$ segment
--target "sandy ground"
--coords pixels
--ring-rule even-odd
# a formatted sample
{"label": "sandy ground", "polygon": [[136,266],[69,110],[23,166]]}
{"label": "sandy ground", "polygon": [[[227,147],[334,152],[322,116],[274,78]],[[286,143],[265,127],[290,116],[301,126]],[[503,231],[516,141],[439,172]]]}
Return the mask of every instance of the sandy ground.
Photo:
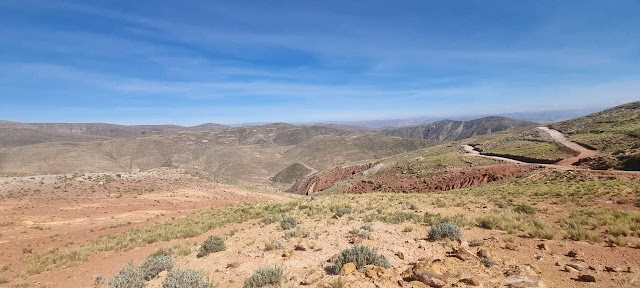
{"label": "sandy ground", "polygon": [[[5,267],[0,275],[6,279],[24,276],[26,267],[24,258],[32,253],[61,248],[77,243],[84,243],[105,235],[121,232],[134,227],[138,227],[170,219],[183,217],[203,208],[247,202],[261,202],[283,196],[251,192],[238,188],[191,177],[177,170],[160,170],[138,173],[116,173],[52,175],[0,178],[0,266]],[[53,274],[47,273],[30,278],[30,283],[47,283],[47,286],[65,277],[64,272],[57,271]],[[69,273],[77,277],[77,270],[69,269]],[[117,269],[122,265],[116,260],[113,268]],[[103,270],[106,266],[103,261],[98,267]],[[74,285],[65,287],[81,287]]]}

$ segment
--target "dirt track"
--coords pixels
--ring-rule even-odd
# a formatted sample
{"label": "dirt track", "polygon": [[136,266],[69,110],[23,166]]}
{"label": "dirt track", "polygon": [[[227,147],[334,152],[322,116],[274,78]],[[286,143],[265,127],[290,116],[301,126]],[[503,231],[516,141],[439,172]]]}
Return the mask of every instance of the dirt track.
{"label": "dirt track", "polygon": [[553,140],[566,147],[570,149],[579,153],[579,156],[567,158],[554,164],[564,166],[571,166],[578,161],[582,159],[595,156],[599,154],[599,151],[590,150],[572,141],[567,138],[560,132],[556,130],[545,127],[536,127],[540,130],[545,132],[550,135]]}
{"label": "dirt track", "polygon": [[553,164],[542,164],[525,162],[503,157],[495,156],[483,155],[472,146],[463,143],[462,147],[468,155],[503,161],[516,164],[523,164],[541,166],[564,170],[587,170],[600,173],[610,173],[632,175],[640,175],[640,171],[607,170],[595,170],[573,166],[573,164],[582,159],[600,155],[599,151],[590,150],[568,139],[559,131],[545,127],[536,127],[539,129],[546,132],[551,136],[553,140],[565,146],[566,147],[579,153],[578,156],[567,158]]}

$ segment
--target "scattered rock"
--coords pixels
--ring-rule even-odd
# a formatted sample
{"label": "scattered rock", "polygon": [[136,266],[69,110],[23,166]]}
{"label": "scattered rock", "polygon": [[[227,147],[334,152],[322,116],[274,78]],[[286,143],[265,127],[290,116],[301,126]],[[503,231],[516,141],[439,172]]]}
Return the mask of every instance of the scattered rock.
{"label": "scattered rock", "polygon": [[463,247],[458,247],[460,248],[456,248],[451,252],[447,253],[447,256],[454,257],[464,261],[471,260],[477,260],[478,258],[476,255],[467,249]]}
{"label": "scattered rock", "polygon": [[512,243],[506,243],[504,248],[508,250],[517,251],[519,251],[519,247],[516,244]]}
{"label": "scattered rock", "polygon": [[469,243],[469,247],[476,247],[481,246],[485,243],[484,242],[483,240],[474,240]]}
{"label": "scattered rock", "polygon": [[348,263],[347,263],[342,266],[340,274],[344,276],[344,275],[348,275],[356,271],[356,267],[354,263],[350,262]]}
{"label": "scattered rock", "polygon": [[574,249],[571,250],[565,255],[572,258],[578,258],[576,257],[580,256],[580,252]]}
{"label": "scattered rock", "polygon": [[476,277],[472,277],[470,278],[465,278],[460,280],[460,282],[464,283],[470,286],[480,286],[482,285],[479,279],[475,278]]}
{"label": "scattered rock", "polygon": [[399,259],[404,260],[405,258],[404,254],[401,252],[396,252],[395,254]]}
{"label": "scattered rock", "polygon": [[584,266],[582,264],[576,263],[570,263],[568,264],[567,265],[567,266],[579,271],[580,271],[584,270]]}
{"label": "scattered rock", "polygon": [[623,268],[619,267],[617,267],[605,266],[604,271],[607,272],[623,272],[624,270]]}
{"label": "scattered rock", "polygon": [[592,275],[587,274],[583,274],[578,276],[577,280],[583,282],[596,282],[596,278]]}
{"label": "scattered rock", "polygon": [[492,258],[492,254],[486,249],[482,249],[477,252],[477,256],[481,258]]}
{"label": "scattered rock", "polygon": [[570,273],[574,272],[578,272],[578,270],[572,267],[567,265],[567,266],[564,267],[564,271],[566,272],[570,272]]}
{"label": "scattered rock", "polygon": [[547,243],[542,243],[537,246],[539,250],[549,250],[549,247]]}
{"label": "scattered rock", "polygon": [[403,287],[404,288],[428,288],[429,286],[419,281],[412,281],[408,282],[401,280],[399,280],[399,286]]}
{"label": "scattered rock", "polygon": [[[412,278],[425,284],[431,287],[439,288],[447,285],[448,281],[447,277],[439,272],[437,268],[438,267],[434,267],[434,263],[440,263],[440,261],[434,261],[428,264],[424,261],[416,263],[412,269]],[[435,264],[436,266],[441,264]]]}
{"label": "scattered rock", "polygon": [[537,276],[525,275],[514,275],[506,278],[505,283],[507,287],[514,288],[524,288],[531,287],[546,288],[546,286]]}
{"label": "scattered rock", "polygon": [[296,246],[295,244],[294,250],[299,251],[305,251],[308,249],[301,244],[297,244]]}
{"label": "scattered rock", "polygon": [[289,258],[291,257],[293,253],[293,249],[288,249],[290,250],[285,250],[282,255],[283,258]]}

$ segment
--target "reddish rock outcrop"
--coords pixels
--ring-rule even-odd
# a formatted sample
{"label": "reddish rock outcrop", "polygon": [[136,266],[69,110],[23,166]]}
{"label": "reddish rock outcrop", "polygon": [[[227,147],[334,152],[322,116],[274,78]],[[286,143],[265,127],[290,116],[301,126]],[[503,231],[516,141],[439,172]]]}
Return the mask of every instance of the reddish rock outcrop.
{"label": "reddish rock outcrop", "polygon": [[443,191],[464,188],[523,175],[535,167],[528,165],[497,165],[495,166],[481,167],[450,171],[429,177],[420,177],[416,176],[406,177],[395,177],[398,175],[386,175],[371,179],[363,180],[353,185],[344,192],[349,193],[388,192],[417,193],[422,192]]}
{"label": "reddish rock outcrop", "polygon": [[367,170],[374,166],[374,163],[370,163],[366,164],[339,168],[311,175],[294,183],[286,192],[298,194],[309,195],[322,190],[338,182],[349,178],[357,174]]}

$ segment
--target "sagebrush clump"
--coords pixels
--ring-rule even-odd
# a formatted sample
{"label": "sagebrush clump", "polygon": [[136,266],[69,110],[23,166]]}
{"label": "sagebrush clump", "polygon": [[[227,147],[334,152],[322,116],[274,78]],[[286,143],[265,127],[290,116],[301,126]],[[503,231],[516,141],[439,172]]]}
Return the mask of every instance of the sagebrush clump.
{"label": "sagebrush clump", "polygon": [[202,272],[191,269],[181,269],[171,271],[165,279],[162,284],[162,288],[187,288],[185,287],[194,288],[208,288],[213,286],[203,277]]}
{"label": "sagebrush clump", "polygon": [[383,255],[379,255],[374,249],[364,246],[359,245],[355,245],[354,247],[347,249],[342,250],[341,252],[334,262],[334,271],[337,275],[344,264],[351,262],[355,264],[357,269],[359,269],[367,265],[373,265],[387,268],[391,267],[388,261]]}
{"label": "sagebrush clump", "polygon": [[146,258],[144,262],[141,264],[140,269],[143,275],[144,279],[149,280],[156,277],[160,272],[165,271],[170,271],[174,265],[173,260],[171,256],[159,253],[154,253]]}
{"label": "sagebrush clump", "polygon": [[141,288],[145,287],[146,283],[144,279],[143,275],[140,269],[134,266],[131,261],[127,266],[123,267],[120,271],[109,279],[108,284],[108,288]]}
{"label": "sagebrush clump", "polygon": [[284,273],[282,267],[266,267],[268,268],[263,268],[257,271],[250,277],[246,279],[244,283],[243,288],[252,288],[263,287],[267,285],[277,285],[281,284],[284,278]]}
{"label": "sagebrush clump", "polygon": [[226,250],[226,246],[223,239],[221,237],[215,236],[210,236],[201,246],[197,256],[198,258],[203,257],[211,253],[222,251]]}
{"label": "sagebrush clump", "polygon": [[293,228],[297,226],[297,221],[295,218],[288,216],[284,216],[280,221],[280,225],[283,230],[287,230]]}
{"label": "sagebrush clump", "polygon": [[457,240],[462,238],[463,234],[459,227],[453,223],[449,222],[443,222],[431,227],[429,234],[429,240],[434,241],[442,239],[446,239]]}

